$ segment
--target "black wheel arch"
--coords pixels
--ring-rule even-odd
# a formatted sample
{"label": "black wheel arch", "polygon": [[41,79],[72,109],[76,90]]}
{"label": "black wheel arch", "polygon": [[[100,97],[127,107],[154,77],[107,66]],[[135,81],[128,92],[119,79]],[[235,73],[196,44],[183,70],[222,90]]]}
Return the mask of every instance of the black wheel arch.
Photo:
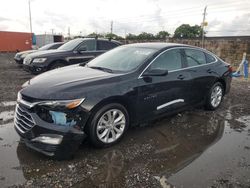
{"label": "black wheel arch", "polygon": [[48,66],[47,70],[51,70],[49,69],[56,63],[61,63],[65,65],[65,66],[69,64],[68,63],[66,60],[62,59],[58,59],[51,61]]}
{"label": "black wheel arch", "polygon": [[86,125],[89,124],[97,111],[104,106],[111,103],[117,103],[122,105],[127,111],[129,115],[129,117],[130,123],[128,124],[131,124],[135,118],[136,113],[135,112],[135,108],[130,104],[129,100],[126,99],[128,98],[121,96],[111,96],[113,97],[109,97],[102,100],[98,103],[91,109],[89,113],[89,117]]}

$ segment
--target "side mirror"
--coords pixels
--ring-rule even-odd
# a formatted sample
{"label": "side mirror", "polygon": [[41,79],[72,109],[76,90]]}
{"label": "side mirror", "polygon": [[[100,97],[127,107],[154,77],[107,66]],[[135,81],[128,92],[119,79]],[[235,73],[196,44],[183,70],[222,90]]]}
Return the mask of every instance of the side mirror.
{"label": "side mirror", "polygon": [[80,47],[77,51],[80,53],[87,51],[87,47],[85,46],[81,46],[83,47]]}
{"label": "side mirror", "polygon": [[152,76],[166,76],[168,74],[168,70],[158,69],[153,69],[151,70],[150,70],[142,74],[144,75],[141,76],[145,77]]}

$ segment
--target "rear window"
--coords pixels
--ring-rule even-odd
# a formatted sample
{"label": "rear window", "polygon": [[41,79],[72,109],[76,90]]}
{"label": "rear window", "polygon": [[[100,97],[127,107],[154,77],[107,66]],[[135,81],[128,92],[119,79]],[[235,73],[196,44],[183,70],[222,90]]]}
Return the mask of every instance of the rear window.
{"label": "rear window", "polygon": [[193,49],[185,49],[185,53],[188,67],[190,67],[206,64],[206,58],[205,54],[201,51]]}

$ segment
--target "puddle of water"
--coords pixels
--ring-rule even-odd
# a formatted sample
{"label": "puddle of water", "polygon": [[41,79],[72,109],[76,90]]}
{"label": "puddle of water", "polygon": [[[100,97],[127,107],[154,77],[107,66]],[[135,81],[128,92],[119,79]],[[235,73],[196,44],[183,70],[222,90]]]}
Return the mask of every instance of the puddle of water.
{"label": "puddle of water", "polygon": [[236,121],[240,122],[246,125],[246,126],[250,126],[250,116],[242,116],[238,118],[237,117]]}
{"label": "puddle of water", "polygon": [[3,122],[11,120],[14,118],[14,111],[4,111],[0,113],[0,121],[4,121]]}
{"label": "puddle of water", "polygon": [[5,187],[16,184],[17,183],[21,183],[25,181],[22,170],[18,170],[14,168],[20,166],[20,163],[16,153],[16,149],[19,143],[19,137],[15,131],[14,130],[13,122],[10,123],[6,124],[2,127],[0,129],[0,138],[1,136],[2,140],[0,143],[0,178],[1,176],[0,183],[1,187]]}
{"label": "puddle of water", "polygon": [[5,102],[1,102],[0,105],[1,107],[14,106],[16,105],[16,101],[3,101]]}
{"label": "puddle of water", "polygon": [[[250,164],[249,153],[249,149],[247,149],[250,145],[248,138],[248,131],[238,132],[233,128],[241,122],[245,125],[244,130],[250,129],[249,116],[242,116],[238,118],[234,118],[234,110],[238,108],[233,108],[229,110],[232,118],[224,119],[224,117],[215,112],[188,112],[169,118],[162,119],[152,124],[156,124],[152,127],[134,128],[130,129],[122,141],[116,145],[105,149],[96,149],[86,143],[82,146],[76,155],[75,159],[71,161],[54,161],[27,149],[22,143],[18,143],[19,137],[15,132],[13,128],[13,123],[6,124],[4,127],[0,128],[0,155],[0,184],[3,187],[15,184],[22,183],[26,180],[34,179],[37,186],[43,183],[56,181],[65,183],[65,187],[74,185],[77,187],[146,187],[153,185],[167,187],[174,185],[177,187],[206,187],[210,185],[228,169],[229,172],[237,177],[250,177],[245,173],[250,171],[250,166],[245,168],[246,165]],[[73,179],[77,177],[79,183],[67,184],[67,179]],[[242,158],[242,162],[238,164],[238,158]],[[231,169],[238,169],[235,172]],[[241,164],[246,164],[243,168]]]}
{"label": "puddle of water", "polygon": [[[231,121],[225,120],[224,123],[225,128],[222,136],[217,143],[208,148],[205,152],[194,161],[176,173],[168,177],[168,182],[169,182],[177,187],[205,187],[203,186],[209,187],[215,185],[215,187],[219,186],[220,187],[223,183],[225,179],[233,186],[238,184],[239,182],[243,185],[250,185],[250,165],[249,150],[246,149],[250,144],[249,136],[246,130],[250,130],[250,116],[243,116]],[[237,123],[237,121],[246,125],[238,132],[236,127],[241,127]],[[245,166],[239,166],[239,159],[244,161]]]}

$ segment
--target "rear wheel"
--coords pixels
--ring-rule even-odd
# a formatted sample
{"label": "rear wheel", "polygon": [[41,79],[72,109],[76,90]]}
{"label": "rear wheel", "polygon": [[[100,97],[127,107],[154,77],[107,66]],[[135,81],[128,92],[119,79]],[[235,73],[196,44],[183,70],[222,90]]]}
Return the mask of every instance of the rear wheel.
{"label": "rear wheel", "polygon": [[94,146],[99,147],[107,147],[112,145],[116,143],[121,140],[122,137],[126,131],[128,127],[129,121],[129,116],[127,111],[125,107],[120,104],[116,103],[112,103],[104,106],[97,111],[92,119],[91,123],[89,125],[89,134],[91,142]]}
{"label": "rear wheel", "polygon": [[224,92],[222,84],[220,82],[216,82],[211,88],[208,93],[206,103],[206,108],[209,110],[213,110],[217,109],[220,105],[223,99]]}

